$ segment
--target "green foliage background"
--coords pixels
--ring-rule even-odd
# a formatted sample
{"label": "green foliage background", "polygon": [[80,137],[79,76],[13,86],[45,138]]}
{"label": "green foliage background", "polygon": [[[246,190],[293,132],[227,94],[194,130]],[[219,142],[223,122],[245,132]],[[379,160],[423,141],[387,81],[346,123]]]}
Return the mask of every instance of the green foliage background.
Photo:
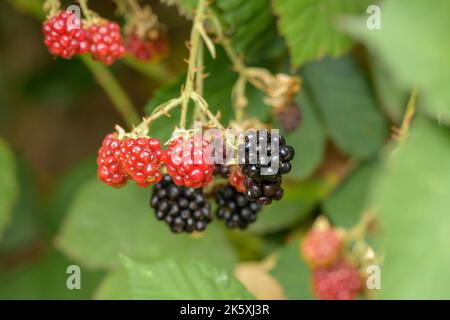
{"label": "green foliage background", "polygon": [[[364,212],[370,209],[377,214],[378,231],[372,238],[378,253],[384,257],[382,268],[382,288],[373,295],[381,299],[450,299],[450,132],[448,127],[450,114],[450,2],[445,0],[385,0],[377,3],[381,9],[381,30],[369,30],[366,26],[368,0],[217,0],[212,4],[232,39],[233,47],[244,56],[247,64],[298,75],[304,78],[302,88],[296,99],[303,116],[301,128],[285,137],[297,150],[293,171],[285,183],[286,195],[283,200],[265,208],[254,225],[247,232],[229,231],[215,221],[202,236],[172,235],[164,225],[156,221],[148,205],[150,192],[130,185],[120,190],[109,189],[95,179],[95,153],[102,138],[117,123],[123,124],[81,60],[64,61],[50,59],[42,43],[39,19],[43,19],[42,0],[8,0],[0,5],[0,120],[0,298],[96,299],[250,299],[259,297],[232,275],[241,263],[277,256],[270,273],[289,299],[312,299],[309,271],[299,255],[299,239],[318,214],[325,214],[336,226],[348,228],[356,224]],[[171,55],[163,61],[142,65],[129,58],[114,65],[112,71],[145,114],[161,102],[177,96],[185,73],[182,60],[187,54],[183,44],[189,33],[189,19],[196,5],[196,0],[150,1],[160,18],[169,28]],[[237,78],[225,53],[219,47],[217,59],[206,58],[205,66],[209,75],[205,84],[205,96],[214,111],[221,111],[224,123],[233,117],[230,98],[232,87]],[[418,92],[417,111],[406,140],[401,144],[390,139],[390,127],[400,127],[409,94],[414,86]],[[248,88],[249,114],[277,124],[257,89]],[[66,269],[71,263],[82,267],[82,291],[66,289]],[[162,119],[152,127],[152,135],[166,141],[178,117],[175,112],[172,118]],[[112,2],[91,0],[92,6],[114,18]],[[21,58],[18,53],[29,52],[29,56]]]}

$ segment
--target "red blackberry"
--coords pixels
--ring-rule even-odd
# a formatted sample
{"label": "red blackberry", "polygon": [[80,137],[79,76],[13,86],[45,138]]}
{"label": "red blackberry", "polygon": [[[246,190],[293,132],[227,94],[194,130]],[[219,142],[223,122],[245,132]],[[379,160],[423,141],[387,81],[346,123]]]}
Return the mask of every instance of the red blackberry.
{"label": "red blackberry", "polygon": [[152,184],[159,182],[163,176],[160,171],[164,158],[164,153],[158,140],[154,138],[140,137],[142,138],[130,138],[122,141],[120,148],[120,158],[123,168],[132,179],[141,187],[147,187]]}
{"label": "red blackberry", "polygon": [[148,61],[158,57],[164,56],[167,51],[167,46],[165,38],[161,34],[158,30],[155,35],[150,31],[147,36],[141,37],[137,33],[133,31],[127,36],[126,45],[128,51],[135,57],[140,60],[144,61]]}
{"label": "red blackberry", "polygon": [[44,42],[48,48],[49,52],[53,55],[68,59],[72,58],[75,54],[81,54],[87,52],[89,47],[88,43],[86,30],[83,28],[82,21],[73,12],[67,11],[63,11],[44,22],[42,29],[44,36]]}
{"label": "red blackberry", "polygon": [[249,178],[245,178],[243,183],[247,190],[245,194],[248,199],[262,205],[266,205],[271,204],[273,200],[280,201],[284,194],[284,190],[281,186],[281,178],[276,181],[272,182],[268,181],[257,181],[253,179]]}
{"label": "red blackberry", "polygon": [[246,133],[244,144],[238,145],[238,151],[239,163],[242,169],[242,173],[246,176],[257,181],[265,181],[274,182],[279,180],[282,174],[287,174],[291,169],[290,161],[295,157],[295,151],[293,147],[286,144],[284,138],[278,134],[271,134],[266,130],[260,130],[256,131],[252,130]]}
{"label": "red blackberry", "polygon": [[127,182],[128,176],[120,161],[120,147],[121,141],[117,139],[117,135],[113,133],[109,133],[105,138],[102,143],[102,145],[98,152],[97,165],[98,163],[98,178],[103,182],[111,186],[116,187],[120,187],[124,186]]}
{"label": "red blackberry", "polygon": [[172,232],[177,233],[186,232],[190,233],[194,231],[203,231],[212,220],[210,208],[210,204],[207,200],[201,189],[188,188],[176,185],[170,176],[166,174],[161,181],[154,186],[150,202],[150,206],[155,209],[155,215],[157,219],[165,221],[169,226]]}
{"label": "red blackberry", "polygon": [[301,244],[301,252],[303,257],[310,267],[315,268],[329,266],[335,262],[341,253],[343,243],[341,238],[335,229],[330,228],[325,229],[313,229],[306,235]]}
{"label": "red blackberry", "polygon": [[293,101],[289,106],[281,108],[274,109],[275,116],[276,116],[279,123],[285,132],[290,133],[294,131],[299,128],[302,118],[300,110],[298,105]]}
{"label": "red blackberry", "polygon": [[97,24],[92,24],[87,30],[87,36],[90,44],[89,51],[94,59],[102,62],[107,65],[113,64],[115,60],[123,57],[126,51],[126,50],[122,42],[122,38],[120,28],[118,24],[114,22],[106,20],[102,20],[102,22]]}
{"label": "red blackberry", "polygon": [[362,288],[363,282],[357,268],[348,262],[344,261],[339,261],[328,268],[321,268],[313,270],[312,281],[314,294],[321,300],[350,300],[355,298]]}
{"label": "red blackberry", "polygon": [[217,218],[225,221],[228,228],[235,228],[246,229],[248,225],[256,221],[257,215],[261,208],[261,206],[255,202],[248,200],[245,195],[237,191],[234,187],[228,185],[217,190],[214,195],[218,206],[216,213]]}
{"label": "red blackberry", "polygon": [[231,172],[229,176],[229,181],[230,185],[234,187],[238,192],[245,193],[247,190],[244,183],[245,177],[242,173],[240,168],[237,166],[233,166],[231,170]]}
{"label": "red blackberry", "polygon": [[208,146],[208,142],[200,137],[194,136],[189,138],[180,137],[173,140],[166,151],[165,163],[168,173],[173,179],[175,183],[180,186],[192,187],[197,188],[206,186],[211,182],[213,177],[214,165],[209,163],[206,153],[206,149]]}

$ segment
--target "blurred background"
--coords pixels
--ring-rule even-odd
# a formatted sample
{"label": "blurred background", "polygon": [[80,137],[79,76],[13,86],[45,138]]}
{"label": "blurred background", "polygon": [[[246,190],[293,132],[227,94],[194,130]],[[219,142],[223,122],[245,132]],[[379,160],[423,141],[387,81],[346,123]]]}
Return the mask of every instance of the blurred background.
{"label": "blurred background", "polygon": [[[299,241],[319,215],[326,215],[333,225],[348,230],[359,224],[367,212],[378,217],[365,231],[364,242],[375,250],[378,261],[383,261],[383,290],[360,298],[449,298],[450,234],[449,201],[450,183],[449,98],[447,89],[450,84],[448,30],[450,18],[449,2],[436,0],[434,6],[415,0],[402,7],[397,1],[382,1],[382,30],[371,32],[365,27],[366,9],[370,1],[361,1],[351,6],[332,6],[318,0],[308,12],[304,0],[268,1],[234,1],[235,5],[218,0],[216,5],[233,38],[233,44],[249,65],[265,67],[274,72],[296,73],[304,79],[301,91],[295,99],[302,115],[302,125],[293,133],[283,133],[297,151],[293,171],[285,181],[286,196],[283,200],[265,208],[254,225],[246,232],[228,230],[220,223],[214,222],[203,235],[172,235],[164,224],[157,222],[148,204],[151,191],[130,185],[120,190],[112,190],[96,180],[96,153],[105,135],[113,130],[115,124],[127,126],[98,79],[105,79],[104,67],[87,59],[56,59],[49,55],[43,41],[41,27],[44,17],[41,0],[8,0],[0,2],[0,299],[224,298],[217,282],[202,294],[193,289],[177,294],[177,283],[170,283],[165,291],[157,280],[145,278],[133,261],[152,264],[153,270],[165,280],[163,269],[181,272],[173,262],[193,259],[234,276],[232,298],[313,299],[309,271],[299,254]],[[128,56],[108,69],[106,78],[119,83],[142,116],[164,101],[177,96],[185,73],[190,23],[177,7],[147,0],[168,30],[169,55],[148,63],[141,63]],[[218,57],[213,61],[208,54],[205,63],[209,76],[205,85],[205,96],[214,111],[221,111],[223,124],[232,119],[231,88],[237,79],[223,50],[218,47]],[[402,127],[404,113],[414,87],[418,90],[417,113],[411,126],[406,144],[392,138],[392,128]],[[263,93],[248,86],[249,114],[278,127],[277,119],[262,101]],[[175,112],[173,118],[161,120],[152,127],[152,134],[165,142],[178,119]],[[80,265],[82,290],[68,290],[66,269],[71,264]],[[103,16],[118,21],[113,1],[91,1],[89,5]],[[136,295],[135,281],[151,286]],[[162,1],[180,3],[182,12],[196,1]],[[299,20],[289,12],[307,13]],[[212,279],[216,276],[205,272],[205,278]]]}

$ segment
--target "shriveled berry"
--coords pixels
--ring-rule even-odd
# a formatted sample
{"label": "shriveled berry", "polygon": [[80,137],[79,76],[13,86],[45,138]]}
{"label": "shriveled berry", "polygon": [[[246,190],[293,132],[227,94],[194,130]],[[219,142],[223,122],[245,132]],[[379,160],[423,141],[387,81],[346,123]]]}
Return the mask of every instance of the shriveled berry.
{"label": "shriveled berry", "polygon": [[68,11],[61,11],[60,13],[45,21],[42,28],[44,36],[44,42],[51,54],[57,56],[67,59],[71,58],[75,55],[85,53],[88,51],[89,44],[86,30],[83,27],[82,21],[77,17],[75,13]]}
{"label": "shriveled berry", "polygon": [[126,51],[125,46],[123,45],[120,27],[117,23],[108,20],[104,20],[100,23],[91,25],[87,30],[87,36],[90,44],[89,51],[94,59],[102,62],[106,65],[110,65],[114,63],[115,60],[123,57]]}
{"label": "shriveled berry", "polygon": [[150,201],[150,205],[155,211],[155,215],[158,220],[165,221],[169,226],[172,232],[177,233],[186,232],[190,233],[194,231],[203,231],[212,220],[210,205],[201,189],[188,188],[176,185],[170,176],[166,174],[160,182],[155,185],[152,194]]}
{"label": "shriveled berry", "polygon": [[194,136],[189,138],[179,137],[172,141],[166,151],[165,162],[168,174],[172,177],[175,183],[180,186],[192,187],[197,188],[206,186],[211,182],[213,177],[214,165],[210,163],[206,151],[208,146],[208,142],[200,137]]}
{"label": "shriveled berry", "polygon": [[289,133],[293,132],[298,129],[301,123],[302,118],[299,106],[293,101],[289,106],[275,109],[274,112],[276,116],[278,121],[285,132]]}
{"label": "shriveled berry", "polygon": [[232,228],[246,229],[248,225],[256,221],[257,215],[261,209],[261,206],[255,202],[248,200],[243,193],[237,191],[234,187],[227,185],[215,191],[214,196],[218,207],[216,213],[217,218],[221,220],[225,220],[227,227]]}
{"label": "shriveled berry", "polygon": [[238,192],[244,193],[248,190],[247,189],[244,184],[245,177],[242,173],[240,168],[238,166],[234,166],[231,168],[231,172],[229,177],[229,181],[230,185],[234,187]]}
{"label": "shriveled berry", "polygon": [[327,268],[321,268],[313,270],[312,279],[313,291],[317,298],[323,300],[353,300],[361,290],[363,282],[357,268],[349,262],[342,260]]}
{"label": "shriveled berry", "polygon": [[314,229],[307,233],[301,244],[301,252],[304,259],[311,268],[326,267],[334,263],[338,258],[342,249],[342,240],[339,234],[333,228],[321,229]]}
{"label": "shriveled berry", "polygon": [[120,148],[120,159],[124,169],[131,178],[141,187],[147,187],[152,184],[159,182],[162,178],[161,167],[164,160],[164,153],[158,140],[154,138],[142,137],[140,138],[130,138],[122,141]]}
{"label": "shriveled berry", "polygon": [[98,168],[97,175],[100,180],[108,185],[115,187],[120,187],[124,186],[127,182],[128,176],[120,161],[120,149],[121,141],[117,139],[117,135],[113,133],[109,133],[105,138],[102,143],[102,145],[98,152],[97,162]]}

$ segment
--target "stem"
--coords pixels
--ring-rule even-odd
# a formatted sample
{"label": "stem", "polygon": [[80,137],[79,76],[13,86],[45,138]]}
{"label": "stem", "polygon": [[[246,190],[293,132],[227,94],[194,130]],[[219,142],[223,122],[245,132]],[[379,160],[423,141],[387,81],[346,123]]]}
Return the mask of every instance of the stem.
{"label": "stem", "polygon": [[89,9],[87,4],[88,0],[78,0],[79,3],[82,11],[84,15],[85,16],[87,21],[91,21],[93,17],[93,14],[91,10]]}
{"label": "stem", "polygon": [[121,114],[124,119],[129,126],[139,123],[139,116],[135,108],[127,94],[113,75],[107,68],[88,57],[83,55],[81,59],[90,70],[93,74],[100,85],[105,91],[112,102],[117,111]]}
{"label": "stem", "polygon": [[398,132],[398,140],[400,143],[404,141],[408,135],[411,122],[415,113],[417,97],[417,89],[413,88],[408,102],[403,120],[400,128]]}
{"label": "stem", "polygon": [[[195,81],[195,88],[194,90],[201,96],[203,96],[204,87],[203,83],[204,77],[203,69],[204,59],[204,48],[203,43],[200,43],[198,52],[197,63],[196,61],[198,68],[197,73]],[[200,119],[201,121],[205,121],[205,119],[204,115],[200,110],[197,104],[195,105],[194,114],[194,120]]]}
{"label": "stem", "polygon": [[199,0],[197,9],[191,32],[190,41],[191,48],[190,49],[190,54],[188,64],[188,68],[186,80],[182,96],[180,127],[185,129],[186,125],[186,119],[189,101],[192,94],[193,88],[194,79],[197,71],[196,61],[200,43],[201,37],[198,26],[203,23],[203,20],[207,4],[206,0]]}

